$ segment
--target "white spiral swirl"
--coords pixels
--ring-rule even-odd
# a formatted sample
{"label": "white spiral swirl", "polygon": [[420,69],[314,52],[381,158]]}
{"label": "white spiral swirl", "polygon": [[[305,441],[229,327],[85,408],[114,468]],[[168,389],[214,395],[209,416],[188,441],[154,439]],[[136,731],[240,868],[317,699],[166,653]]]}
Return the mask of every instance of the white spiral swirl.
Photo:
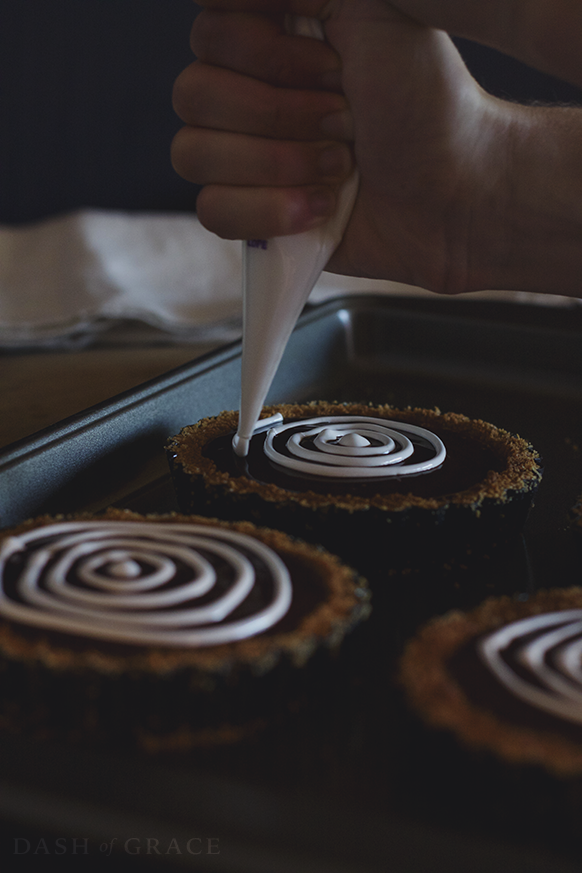
{"label": "white spiral swirl", "polygon": [[[288,611],[292,595],[291,580],[286,566],[276,553],[257,539],[228,529],[176,523],[109,521],[59,522],[4,539],[0,549],[0,615],[22,623],[79,635],[135,644],[202,647],[221,644],[253,636],[273,626]],[[257,584],[253,558],[266,567],[272,586],[269,602],[249,616],[229,618]],[[216,564],[226,564],[228,580],[220,582],[216,569]],[[195,602],[205,596],[204,604]]]}
{"label": "white spiral swirl", "polygon": [[[517,697],[530,705],[563,719],[582,724],[582,610],[574,609],[533,616],[507,625],[480,640],[477,649],[481,658],[502,685]],[[519,674],[512,666],[512,660],[520,666]],[[507,658],[507,650],[512,646],[511,657]]]}
{"label": "white spiral swirl", "polygon": [[[264,450],[269,459],[281,466],[301,473],[336,478],[375,478],[396,476],[400,477],[429,472],[441,466],[446,456],[446,449],[440,438],[428,430],[412,424],[364,416],[329,416],[289,422],[272,427],[268,432],[265,441]],[[425,442],[433,451],[432,457],[426,460],[404,464],[415,452],[415,440]],[[276,449],[275,439],[287,430],[295,430],[284,444],[289,456]]]}

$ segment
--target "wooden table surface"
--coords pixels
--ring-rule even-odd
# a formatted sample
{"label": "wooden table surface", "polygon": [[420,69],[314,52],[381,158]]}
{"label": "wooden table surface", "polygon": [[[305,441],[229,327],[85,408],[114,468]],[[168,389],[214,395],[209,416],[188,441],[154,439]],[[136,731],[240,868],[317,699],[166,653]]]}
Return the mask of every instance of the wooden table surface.
{"label": "wooden table surface", "polygon": [[215,347],[215,343],[186,343],[173,345],[139,345],[95,347],[77,351],[0,352],[0,449],[61,420],[192,360]]}

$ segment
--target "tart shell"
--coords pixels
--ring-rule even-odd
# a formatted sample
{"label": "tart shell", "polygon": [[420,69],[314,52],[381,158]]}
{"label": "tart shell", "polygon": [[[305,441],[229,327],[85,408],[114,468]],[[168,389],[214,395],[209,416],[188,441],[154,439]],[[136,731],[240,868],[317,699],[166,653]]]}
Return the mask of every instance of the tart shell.
{"label": "tart shell", "polygon": [[489,599],[471,612],[452,611],[427,623],[406,645],[400,664],[399,677],[410,705],[429,727],[452,732],[462,744],[474,750],[489,752],[511,764],[540,766],[555,776],[564,777],[580,776],[582,772],[582,744],[546,726],[524,721],[523,715],[515,720],[471,697],[450,666],[454,657],[474,640],[482,635],[529,616],[569,609],[582,609],[582,588],[573,587],[539,592],[527,600],[518,600],[505,596]]}
{"label": "tart shell", "polygon": [[285,420],[334,415],[359,415],[407,422],[437,432],[445,442],[451,433],[479,446],[486,446],[496,456],[496,468],[462,491],[426,496],[414,494],[414,483],[402,479],[402,489],[385,495],[380,485],[377,493],[363,497],[350,492],[348,484],[342,493],[327,494],[319,490],[295,491],[222,470],[205,454],[206,446],[218,437],[236,431],[238,413],[228,411],[185,428],[168,442],[167,453],[180,509],[232,520],[241,519],[271,526],[323,546],[368,573],[370,567],[384,566],[386,571],[466,564],[513,541],[522,529],[541,478],[541,463],[533,447],[525,440],[486,422],[436,410],[319,402],[265,407],[264,416],[281,413]]}
{"label": "tart shell", "polygon": [[179,515],[143,516],[124,510],[111,509],[98,516],[41,517],[0,533],[0,539],[65,520],[95,520],[193,524],[225,528],[256,538],[274,550],[287,565],[294,582],[302,577],[323,595],[300,614],[295,626],[282,628],[285,619],[260,635],[206,648],[121,644],[26,625],[0,617],[0,726],[42,737],[137,745],[151,751],[238,741],[279,717],[309,690],[313,664],[329,664],[329,655],[337,649],[346,633],[370,612],[367,583],[333,555],[283,534],[246,523],[229,524],[206,518]]}

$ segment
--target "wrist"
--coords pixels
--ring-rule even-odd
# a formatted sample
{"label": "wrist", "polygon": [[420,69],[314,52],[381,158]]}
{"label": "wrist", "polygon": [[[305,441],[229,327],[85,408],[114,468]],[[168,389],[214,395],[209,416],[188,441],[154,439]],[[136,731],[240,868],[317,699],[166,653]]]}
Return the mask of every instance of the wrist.
{"label": "wrist", "polygon": [[478,168],[477,193],[472,202],[472,229],[467,258],[467,290],[488,289],[520,290],[578,296],[582,291],[582,172],[579,157],[582,147],[582,110],[559,107],[527,107],[496,101],[496,117],[490,131],[486,158]]}
{"label": "wrist", "polygon": [[582,87],[582,64],[580,54],[580,33],[582,29],[582,7],[578,0],[486,0],[443,0],[435,5],[434,0],[390,0],[392,5],[423,24],[441,29],[452,35],[467,38],[499,50],[537,69]]}

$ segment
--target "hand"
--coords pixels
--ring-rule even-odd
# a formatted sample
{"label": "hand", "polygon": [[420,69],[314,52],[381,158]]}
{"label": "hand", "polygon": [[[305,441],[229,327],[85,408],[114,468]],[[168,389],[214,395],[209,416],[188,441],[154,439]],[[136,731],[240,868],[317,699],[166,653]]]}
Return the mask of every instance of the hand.
{"label": "hand", "polygon": [[351,275],[383,276],[440,290],[466,289],[467,231],[471,225],[473,175],[476,168],[481,175],[491,132],[482,132],[496,115],[498,102],[484,94],[468,73],[450,39],[443,33],[419,25],[380,0],[345,0],[325,23],[329,44],[285,35],[280,17],[205,9],[193,25],[192,46],[199,58],[176,83],[175,106],[188,126],[176,136],[173,153],[175,167],[186,178],[205,185],[197,203],[200,220],[208,229],[228,238],[267,237],[300,231],[324,220],[334,207],[336,187],[351,169],[350,139],[360,174],[360,187],[354,211],[342,243],[329,267]]}
{"label": "hand", "polygon": [[352,120],[345,97],[341,94],[341,63],[336,53],[324,42],[287,36],[282,17],[204,11],[197,17],[190,41],[199,61],[188,67],[176,82],[173,101],[177,112],[188,125],[177,136],[172,148],[175,168],[189,180],[206,184],[197,204],[200,220],[224,237],[254,237],[299,231],[331,214],[335,205],[335,190],[354,164],[349,142],[353,139]]}
{"label": "hand", "polygon": [[186,124],[173,143],[174,167],[186,178],[205,185],[198,199],[198,217],[207,228],[227,238],[263,238],[304,230],[326,219],[333,209],[337,188],[355,160],[360,174],[360,186],[354,210],[343,239],[327,268],[344,274],[392,279],[446,293],[488,288],[516,288],[578,294],[582,229],[580,153],[582,126],[580,113],[515,106],[486,95],[471,77],[447,34],[416,22],[382,0],[332,0],[325,6],[327,43],[285,35],[283,13],[262,12],[277,6],[297,14],[316,15],[322,0],[205,0],[207,7],[195,22],[191,44],[199,59],[176,81],[175,107]]}

